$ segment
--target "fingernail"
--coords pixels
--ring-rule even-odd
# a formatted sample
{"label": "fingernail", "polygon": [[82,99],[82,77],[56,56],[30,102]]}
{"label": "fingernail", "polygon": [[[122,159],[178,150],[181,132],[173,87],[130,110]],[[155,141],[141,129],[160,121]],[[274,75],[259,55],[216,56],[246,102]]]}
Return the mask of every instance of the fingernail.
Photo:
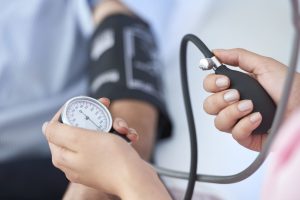
{"label": "fingernail", "polygon": [[110,104],[110,99],[109,99],[105,97],[102,97],[98,100],[103,100],[109,102]]}
{"label": "fingernail", "polygon": [[222,88],[227,87],[229,84],[229,80],[227,78],[221,77],[222,78],[217,78],[215,84],[216,82],[217,87]]}
{"label": "fingernail", "polygon": [[243,101],[238,104],[238,110],[242,112],[248,111],[248,110],[252,109],[253,105],[251,100],[247,100]]}
{"label": "fingernail", "polygon": [[230,102],[238,100],[239,96],[238,92],[236,91],[238,90],[231,90],[227,92],[224,94],[224,99],[226,102]]}
{"label": "fingernail", "polygon": [[119,118],[118,124],[120,127],[124,127],[127,128],[128,127],[126,122],[120,119]]}
{"label": "fingernail", "polygon": [[42,126],[42,131],[44,135],[47,127],[48,123],[49,122],[44,122]]}
{"label": "fingernail", "polygon": [[131,135],[136,139],[134,140],[138,140],[139,136],[135,129],[131,129],[129,130]]}
{"label": "fingernail", "polygon": [[262,118],[261,114],[258,112],[251,114],[250,118],[250,122],[255,123],[261,120]]}

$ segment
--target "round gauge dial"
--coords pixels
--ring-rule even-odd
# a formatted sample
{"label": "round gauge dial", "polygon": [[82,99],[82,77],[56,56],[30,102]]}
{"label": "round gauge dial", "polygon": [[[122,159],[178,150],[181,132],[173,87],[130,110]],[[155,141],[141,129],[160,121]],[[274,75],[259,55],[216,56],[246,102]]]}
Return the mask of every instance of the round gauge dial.
{"label": "round gauge dial", "polygon": [[112,118],[110,113],[106,107],[102,103],[97,100],[90,97],[84,96],[79,96],[71,99],[67,101],[63,109],[61,116],[61,121],[65,124],[71,125],[77,127],[98,131],[109,132],[112,127]]}

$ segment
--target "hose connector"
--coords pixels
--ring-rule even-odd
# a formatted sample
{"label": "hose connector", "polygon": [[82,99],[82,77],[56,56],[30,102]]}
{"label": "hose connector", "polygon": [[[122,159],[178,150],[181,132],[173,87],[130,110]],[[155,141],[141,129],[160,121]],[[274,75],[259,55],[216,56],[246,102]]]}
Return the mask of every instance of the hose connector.
{"label": "hose connector", "polygon": [[211,69],[215,70],[220,66],[222,65],[220,61],[214,56],[210,58],[202,58],[199,63],[199,68],[201,68],[203,70],[211,70]]}

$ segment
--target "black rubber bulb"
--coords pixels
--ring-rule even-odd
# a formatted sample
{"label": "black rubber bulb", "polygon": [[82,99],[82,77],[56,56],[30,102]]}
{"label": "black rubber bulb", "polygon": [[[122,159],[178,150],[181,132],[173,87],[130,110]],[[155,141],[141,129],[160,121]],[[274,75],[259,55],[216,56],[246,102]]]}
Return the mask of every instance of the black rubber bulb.
{"label": "black rubber bulb", "polygon": [[253,101],[254,108],[252,112],[260,112],[262,116],[262,121],[260,125],[252,132],[255,134],[266,133],[271,127],[275,113],[276,109],[276,105],[272,99],[264,89],[258,82],[257,80],[246,74],[238,71],[232,70],[222,64],[215,70],[215,74],[221,74],[227,76],[230,80],[230,88],[238,90],[240,94],[240,100],[248,99]]}

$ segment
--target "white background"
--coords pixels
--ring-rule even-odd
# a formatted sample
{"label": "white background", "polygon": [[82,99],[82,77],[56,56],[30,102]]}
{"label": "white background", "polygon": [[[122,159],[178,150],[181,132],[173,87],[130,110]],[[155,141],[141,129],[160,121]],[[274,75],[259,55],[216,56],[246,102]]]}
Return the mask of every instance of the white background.
{"label": "white background", "polygon": [[[173,169],[187,171],[189,167],[189,140],[184,107],[181,90],[179,70],[179,43],[183,35],[187,33],[192,33],[200,37],[211,49],[218,48],[232,48],[241,47],[277,59],[285,64],[289,62],[293,32],[290,16],[291,14],[289,1],[277,0],[263,0],[241,1],[237,0],[211,1],[178,1],[172,5],[175,9],[170,15],[169,24],[162,41],[162,47],[164,62],[166,66],[165,76],[167,106],[173,122],[173,137],[169,140],[160,143],[156,151],[156,160],[159,165]],[[202,89],[202,81],[208,72],[201,71],[197,67],[201,55],[196,49],[191,47],[189,53],[189,81],[195,119],[197,125],[199,156],[199,162],[198,172],[214,174],[227,175],[239,172],[249,165],[256,157],[257,153],[246,149],[237,144],[229,134],[221,133],[214,128],[213,117],[205,114],[202,108],[202,102],[208,94]],[[216,193],[224,199],[237,200],[250,200],[259,199],[264,175],[266,168],[266,163],[260,170],[248,179],[239,183],[226,185],[197,183],[196,191]],[[166,182],[172,187],[186,188],[186,182],[168,178]]]}

